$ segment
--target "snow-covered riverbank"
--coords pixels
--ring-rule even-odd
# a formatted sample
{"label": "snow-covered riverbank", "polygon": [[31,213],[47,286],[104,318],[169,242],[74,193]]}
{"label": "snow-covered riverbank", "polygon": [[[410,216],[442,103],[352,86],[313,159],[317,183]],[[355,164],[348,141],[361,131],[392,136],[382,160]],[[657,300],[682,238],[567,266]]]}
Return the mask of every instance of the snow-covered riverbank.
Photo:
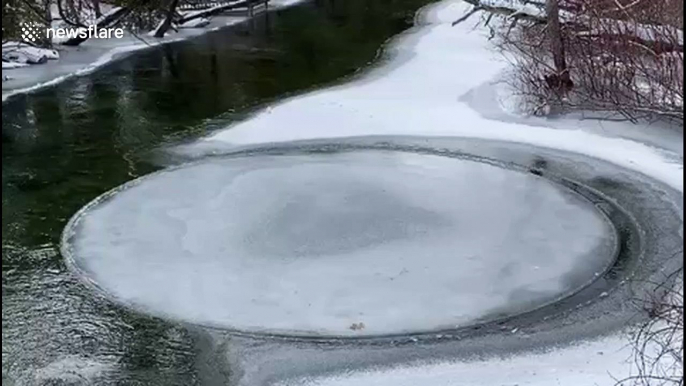
{"label": "snow-covered riverbank", "polygon": [[[518,116],[505,86],[499,83],[508,67],[498,53],[491,51],[484,28],[474,28],[476,17],[452,28],[451,23],[469,11],[469,6],[458,0],[447,0],[425,9],[418,18],[418,27],[392,42],[386,49],[392,60],[355,82],[296,97],[265,109],[253,117],[179,150],[187,154],[219,153],[239,147],[264,143],[321,138],[338,138],[369,135],[404,135],[473,137],[523,143],[582,154],[640,172],[683,192],[683,134],[676,129],[569,117],[557,119]],[[481,359],[471,362],[445,362],[357,372],[352,369],[344,374],[291,380],[287,385],[387,386],[428,384],[434,386],[528,385],[537,386],[615,385],[616,380],[632,373],[628,343],[622,331],[617,331],[616,335],[547,352],[505,358]]]}
{"label": "snow-covered riverbank", "polygon": [[442,362],[365,371],[306,379],[293,380],[276,384],[280,386],[410,386],[421,385],[444,386],[614,386],[616,381],[612,377],[621,377],[632,372],[632,365],[630,361],[631,351],[624,340],[618,337],[612,337],[593,342],[587,342],[574,347],[570,347],[543,353],[469,362]]}
{"label": "snow-covered riverbank", "polygon": [[[252,118],[206,138],[198,147],[221,147],[318,138],[337,138],[364,135],[416,135],[473,137],[520,142],[586,154],[631,168],[638,168],[645,173],[681,189],[683,184],[681,158],[683,154],[682,135],[678,130],[655,125],[649,126],[598,120],[584,120],[573,117],[558,119],[519,116],[514,107],[515,103],[502,80],[509,66],[499,53],[492,51],[487,30],[475,26],[477,17],[453,27],[451,23],[470,9],[468,4],[456,0],[442,2],[427,8],[418,15],[418,28],[400,36],[386,47],[386,54],[393,59],[383,66],[374,69],[358,81],[322,90],[281,102],[260,112]],[[675,154],[666,157],[664,151]]]}
{"label": "snow-covered riverbank", "polygon": [[[50,60],[43,64],[28,66],[17,66],[11,69],[3,67],[2,97],[3,101],[13,95],[19,94],[56,84],[71,77],[87,74],[112,61],[123,57],[136,51],[168,43],[192,38],[213,31],[246,21],[249,17],[237,16],[225,16],[221,15],[210,18],[208,24],[193,28],[179,28],[178,32],[168,33],[164,38],[156,38],[143,34],[137,36],[127,33],[120,39],[115,38],[107,39],[90,39],[76,47],[56,45],[56,49],[59,53],[59,60]],[[269,10],[273,11],[297,4],[303,0],[272,0],[269,4]]]}

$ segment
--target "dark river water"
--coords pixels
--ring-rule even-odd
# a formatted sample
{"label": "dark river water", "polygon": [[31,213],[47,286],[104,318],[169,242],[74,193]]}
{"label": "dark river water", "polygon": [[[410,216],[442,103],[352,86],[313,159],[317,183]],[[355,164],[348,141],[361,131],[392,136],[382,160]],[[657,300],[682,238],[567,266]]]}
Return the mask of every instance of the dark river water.
{"label": "dark river water", "polygon": [[70,80],[32,94],[13,97],[2,105],[2,364],[3,382],[18,385],[205,385],[203,364],[193,335],[182,326],[136,314],[95,296],[66,269],[59,252],[59,235],[71,215],[98,195],[126,181],[158,169],[151,157],[152,150],[198,137],[246,117],[253,109],[282,97],[340,80],[373,62],[381,46],[390,37],[412,26],[415,11],[430,0],[320,0],[265,15],[247,23],[187,41],[150,49],[111,64],[90,75]]}

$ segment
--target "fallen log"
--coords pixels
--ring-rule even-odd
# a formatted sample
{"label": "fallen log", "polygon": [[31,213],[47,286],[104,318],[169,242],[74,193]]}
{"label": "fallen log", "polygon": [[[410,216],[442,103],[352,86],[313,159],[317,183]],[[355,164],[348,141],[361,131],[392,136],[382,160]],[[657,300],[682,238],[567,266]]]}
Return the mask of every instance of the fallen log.
{"label": "fallen log", "polygon": [[216,15],[229,10],[246,6],[252,5],[256,3],[268,3],[264,0],[238,0],[232,2],[217,6],[206,10],[193,12],[186,15],[177,21],[177,24],[182,24],[195,19]]}

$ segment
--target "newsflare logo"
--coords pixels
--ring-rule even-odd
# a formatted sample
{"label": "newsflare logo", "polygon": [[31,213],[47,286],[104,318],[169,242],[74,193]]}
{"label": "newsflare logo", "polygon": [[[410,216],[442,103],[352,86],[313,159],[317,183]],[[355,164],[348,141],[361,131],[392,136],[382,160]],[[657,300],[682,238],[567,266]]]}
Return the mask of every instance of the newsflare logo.
{"label": "newsflare logo", "polygon": [[31,22],[33,23],[22,23],[22,32],[21,36],[24,41],[28,43],[35,43],[43,38],[52,39],[72,39],[76,38],[87,39],[98,39],[121,38],[124,36],[124,30],[121,28],[100,28],[94,25],[86,27],[70,28],[49,28],[39,23]]}
{"label": "newsflare logo", "polygon": [[21,30],[22,28],[22,32],[21,36],[24,41],[28,43],[34,43],[42,37],[45,36],[45,27],[41,24],[34,22],[29,23],[22,23]]}

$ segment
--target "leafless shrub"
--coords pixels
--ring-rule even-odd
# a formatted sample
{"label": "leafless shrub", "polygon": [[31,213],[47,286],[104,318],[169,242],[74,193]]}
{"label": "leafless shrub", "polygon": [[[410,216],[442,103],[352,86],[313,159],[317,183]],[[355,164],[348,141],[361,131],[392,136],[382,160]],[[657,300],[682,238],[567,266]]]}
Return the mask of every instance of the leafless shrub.
{"label": "leafless shrub", "polygon": [[609,116],[620,116],[630,120],[647,119],[662,119],[683,122],[683,2],[679,0],[577,0],[561,2],[560,15],[565,64],[571,80],[565,83],[553,60],[553,48],[545,15],[535,15],[524,19],[517,17],[517,12],[504,16],[498,16],[500,23],[489,23],[497,43],[512,60],[514,67],[513,89],[518,91],[530,113],[543,114],[574,110],[605,113]]}
{"label": "leafless shrub", "polygon": [[631,340],[633,347],[633,362],[635,366],[635,374],[616,383],[617,386],[684,386],[683,373],[683,325],[684,319],[683,296],[683,271],[680,271],[676,286],[670,282],[667,287],[658,288],[656,295],[648,299],[639,301],[639,305],[649,314],[648,320],[640,325],[631,335]]}
{"label": "leafless shrub", "polygon": [[[634,1],[635,7],[613,8],[605,9],[590,0],[585,0],[583,11],[575,15],[576,23],[570,24],[568,49],[569,59],[577,86],[569,105],[582,109],[615,112],[631,119],[656,117],[683,121],[683,33],[681,29],[670,26],[678,1]],[[637,4],[646,4],[642,8]]]}

